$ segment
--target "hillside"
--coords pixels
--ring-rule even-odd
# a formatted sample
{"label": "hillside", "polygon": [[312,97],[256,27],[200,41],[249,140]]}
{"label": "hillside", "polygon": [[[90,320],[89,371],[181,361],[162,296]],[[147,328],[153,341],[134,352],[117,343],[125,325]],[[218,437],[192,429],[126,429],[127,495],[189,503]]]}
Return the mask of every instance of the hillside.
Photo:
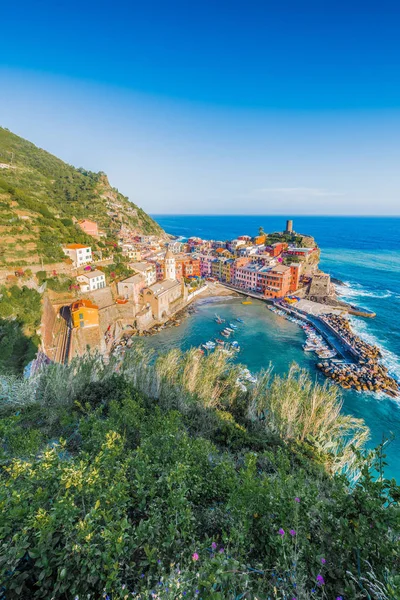
{"label": "hillside", "polygon": [[[110,185],[104,172],[95,173],[74,167],[5,129],[0,127],[0,267],[39,264],[42,260],[46,265],[64,259],[60,244],[74,242],[91,244],[93,250],[107,250],[107,242],[114,241],[122,223],[137,233],[150,234],[159,234],[163,231],[147,214]],[[76,221],[83,218],[95,220],[107,236],[98,242],[87,235],[76,225]]]}

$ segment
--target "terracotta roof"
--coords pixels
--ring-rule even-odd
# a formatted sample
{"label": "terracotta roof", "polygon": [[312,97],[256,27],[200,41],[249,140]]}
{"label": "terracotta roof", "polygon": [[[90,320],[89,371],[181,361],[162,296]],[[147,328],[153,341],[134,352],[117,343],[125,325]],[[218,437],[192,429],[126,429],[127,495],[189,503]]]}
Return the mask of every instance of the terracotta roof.
{"label": "terracotta roof", "polygon": [[89,300],[85,299],[82,299],[73,303],[71,306],[71,311],[73,312],[79,310],[84,307],[98,310],[99,307],[93,303]]}
{"label": "terracotta roof", "polygon": [[80,244],[72,243],[73,244],[68,244],[67,243],[66,248],[71,249],[81,249],[91,247],[89,246]]}

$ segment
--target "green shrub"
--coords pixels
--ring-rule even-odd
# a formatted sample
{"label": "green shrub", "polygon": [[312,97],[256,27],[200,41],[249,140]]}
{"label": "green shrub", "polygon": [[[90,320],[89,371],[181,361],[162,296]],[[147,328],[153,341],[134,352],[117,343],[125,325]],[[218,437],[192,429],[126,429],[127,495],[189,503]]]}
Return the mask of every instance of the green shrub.
{"label": "green shrub", "polygon": [[[107,366],[96,356],[67,365],[51,365],[29,382],[13,380],[0,392],[0,429],[3,467],[0,491],[0,576],[7,598],[100,598],[107,594],[110,600],[133,598],[224,598],[329,599],[333,598],[395,600],[399,597],[399,489],[395,482],[385,480],[381,468],[384,461],[382,448],[368,455],[357,450],[359,465],[358,479],[350,480],[344,472],[331,473],[326,448],[323,452],[297,435],[287,437],[287,423],[278,434],[276,430],[283,417],[270,397],[279,390],[299,390],[306,405],[307,383],[297,379],[273,380],[256,392],[265,395],[276,415],[264,424],[248,418],[242,408],[249,395],[231,395],[237,373],[217,357],[200,359],[194,374],[195,354],[171,353],[155,362],[140,346],[121,361],[112,359]],[[198,389],[200,380],[208,384]],[[15,417],[17,401],[20,415]]]}

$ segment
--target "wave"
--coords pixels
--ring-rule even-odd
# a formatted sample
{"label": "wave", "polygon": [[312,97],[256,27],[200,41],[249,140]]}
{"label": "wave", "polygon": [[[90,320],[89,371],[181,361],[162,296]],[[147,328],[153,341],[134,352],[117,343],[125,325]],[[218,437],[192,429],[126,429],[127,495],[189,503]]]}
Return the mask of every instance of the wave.
{"label": "wave", "polygon": [[382,354],[381,362],[385,365],[391,375],[398,380],[400,380],[400,357],[386,348],[370,331],[367,331],[367,323],[354,317],[350,317],[351,324],[353,329],[363,340],[369,344],[379,347]]}
{"label": "wave", "polygon": [[396,293],[388,289],[384,290],[371,290],[367,289],[358,283],[350,282],[342,282],[345,284],[343,285],[336,284],[335,286],[337,293],[343,300],[347,300],[351,301],[357,298],[372,298],[383,299],[393,297],[400,297]]}

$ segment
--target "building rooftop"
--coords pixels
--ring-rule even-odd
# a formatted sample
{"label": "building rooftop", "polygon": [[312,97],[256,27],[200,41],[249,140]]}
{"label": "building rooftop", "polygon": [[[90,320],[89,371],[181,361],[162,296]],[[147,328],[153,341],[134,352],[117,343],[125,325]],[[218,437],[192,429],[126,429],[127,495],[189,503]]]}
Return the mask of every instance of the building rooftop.
{"label": "building rooftop", "polygon": [[118,283],[139,283],[145,280],[141,274],[134,274],[136,275],[129,276],[129,277],[122,280]]}
{"label": "building rooftop", "polygon": [[84,307],[98,310],[99,307],[87,299],[82,299],[73,303],[71,306],[71,311],[74,312]]}
{"label": "building rooftop", "polygon": [[79,244],[75,243],[70,243],[72,244],[67,244],[66,243],[65,248],[70,249],[79,249],[90,248],[90,246],[86,245]]}
{"label": "building rooftop", "polygon": [[290,268],[290,267],[283,265],[278,265],[271,268],[271,272],[282,273],[284,273],[291,269]]}
{"label": "building rooftop", "polygon": [[96,225],[97,223],[95,221],[88,219],[81,219],[77,222],[81,224],[82,223],[91,223]]}
{"label": "building rooftop", "polygon": [[83,276],[89,279],[92,279],[101,276],[105,276],[104,272],[103,272],[99,270],[96,270],[92,271],[86,272],[79,276]]}
{"label": "building rooftop", "polygon": [[133,269],[137,271],[144,271],[150,268],[153,269],[154,269],[154,265],[147,262],[138,262],[136,263],[131,263],[130,266]]}
{"label": "building rooftop", "polygon": [[158,296],[172,289],[177,286],[181,285],[178,281],[174,280],[163,280],[165,281],[158,282],[150,286],[147,289],[151,290],[155,296]]}

